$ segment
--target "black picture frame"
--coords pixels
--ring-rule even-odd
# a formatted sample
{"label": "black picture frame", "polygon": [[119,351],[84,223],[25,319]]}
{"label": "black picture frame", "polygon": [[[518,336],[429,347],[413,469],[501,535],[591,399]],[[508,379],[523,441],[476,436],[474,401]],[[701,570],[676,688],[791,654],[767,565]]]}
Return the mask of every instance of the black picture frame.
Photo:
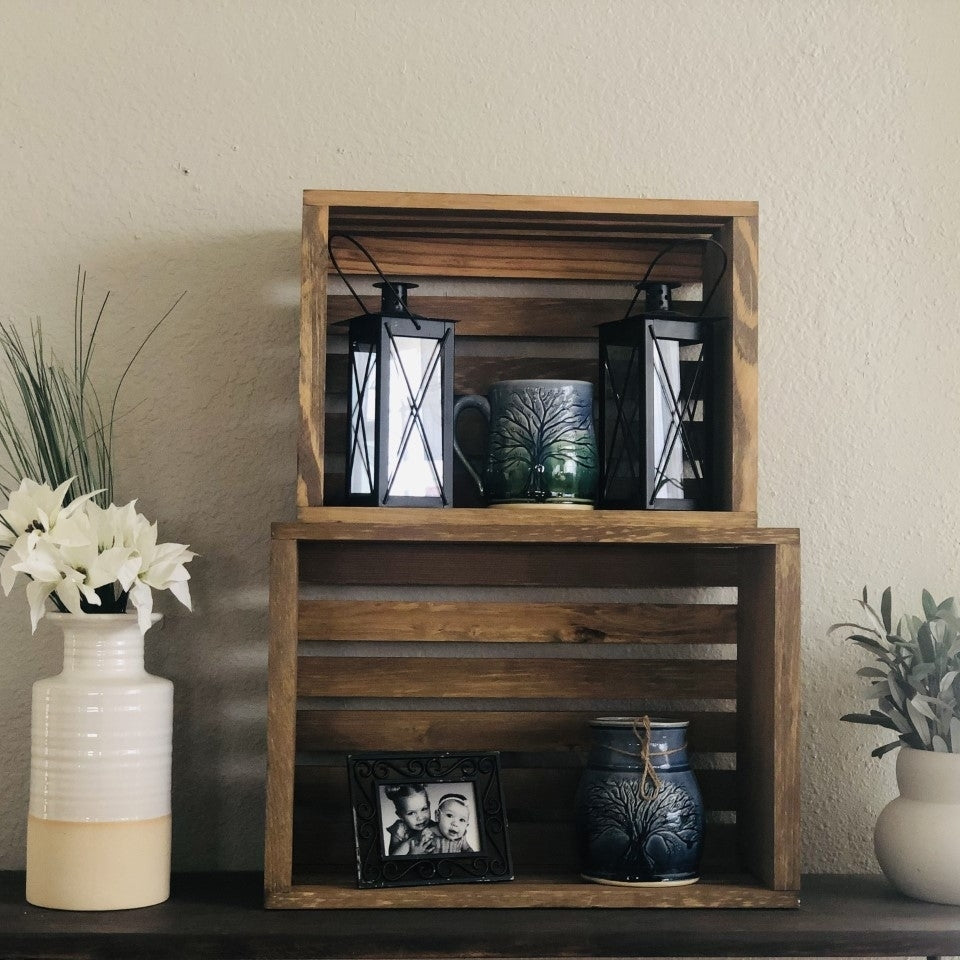
{"label": "black picture frame", "polygon": [[[507,881],[514,879],[501,777],[499,752],[462,753],[383,752],[352,754],[347,759],[355,838],[358,888],[374,888]],[[424,804],[427,809],[427,821],[422,821]]]}

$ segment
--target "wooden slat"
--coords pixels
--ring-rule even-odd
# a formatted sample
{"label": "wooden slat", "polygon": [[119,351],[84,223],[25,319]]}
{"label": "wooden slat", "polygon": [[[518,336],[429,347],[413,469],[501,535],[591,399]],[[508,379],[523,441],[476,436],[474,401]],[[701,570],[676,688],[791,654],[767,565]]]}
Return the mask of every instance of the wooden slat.
{"label": "wooden slat", "polygon": [[[622,241],[601,238],[579,239],[558,239],[547,236],[504,238],[486,236],[480,242],[477,237],[394,237],[364,234],[361,241],[385,274],[406,277],[470,277],[635,282],[643,275],[651,261],[663,250],[664,242],[641,239]],[[696,245],[686,249],[679,249],[662,260],[664,275],[674,282],[695,283],[701,279],[701,257]],[[345,246],[334,250],[341,269],[348,274],[374,274],[372,266],[359,251]]]}
{"label": "wooden slat", "polygon": [[733,909],[754,908],[795,908],[798,903],[797,892],[787,893],[765,889],[746,875],[733,875],[715,880],[708,874],[699,883],[684,887],[656,888],[616,887],[585,883],[573,874],[527,875],[510,883],[357,890],[353,878],[343,873],[331,877],[305,878],[291,890],[271,896],[266,905],[274,909],[404,909],[483,908],[510,909],[542,908],[673,908]]}
{"label": "wooden slat", "polygon": [[[535,753],[584,752],[590,743],[589,722],[597,712],[569,711],[408,711],[312,710],[300,709],[297,716],[297,748],[301,751],[324,751],[344,754],[372,750],[420,750],[437,752],[450,749],[491,750]],[[733,752],[736,748],[736,715],[732,713],[691,711],[682,715],[690,721],[689,740],[692,752]]]}
{"label": "wooden slat", "polygon": [[731,307],[733,342],[731,391],[732,401],[731,435],[733,448],[731,506],[733,510],[755,511],[757,506],[758,438],[758,222],[755,217],[736,217],[731,227],[733,254],[731,266]]}
{"label": "wooden slat", "polygon": [[580,545],[617,544],[653,545],[658,544],[694,544],[724,546],[740,546],[799,542],[798,530],[786,528],[758,528],[750,523],[751,515],[698,511],[635,511],[621,510],[567,511],[561,508],[479,509],[458,509],[341,507],[337,508],[312,508],[302,511],[301,523],[273,524],[273,536],[284,539],[360,541],[364,540],[479,543],[483,542]]}
{"label": "wooden slat", "polygon": [[[518,822],[511,819],[508,805],[508,833],[516,875],[520,876],[549,867],[559,872],[568,871],[575,874],[579,868],[576,834],[573,822]],[[355,864],[356,859],[351,818],[330,821],[313,807],[297,807],[295,822],[294,872],[313,866],[341,866],[347,868]],[[707,871],[736,871],[736,824],[709,824],[705,825],[701,867]]]}
{"label": "wooden slat", "polygon": [[741,836],[744,864],[773,889],[797,889],[800,877],[799,684],[800,658],[800,556],[798,544],[783,544],[741,552],[742,580],[739,589],[738,652],[743,664],[738,686],[738,708],[740,712],[738,753],[742,792],[740,808],[752,829]]}
{"label": "wooden slat", "polygon": [[373,697],[564,699],[623,699],[665,696],[680,699],[736,697],[736,661],[683,660],[599,661],[584,660],[420,658],[338,658],[302,656],[298,658],[298,695],[305,697]]}
{"label": "wooden slat", "polygon": [[584,644],[609,643],[668,643],[687,644],[736,642],[736,605],[694,604],[596,604],[323,600],[299,603],[299,639],[342,640],[531,642]]}
{"label": "wooden slat", "polygon": [[326,302],[327,272],[326,266],[327,208],[320,206],[303,206],[301,258],[300,333],[298,465],[297,507],[321,505],[323,501],[323,473],[324,434],[323,405],[325,388]]}
{"label": "wooden slat", "polygon": [[295,542],[275,541],[271,545],[270,582],[270,632],[268,666],[268,696],[265,867],[264,883],[267,894],[289,887],[291,882],[296,711],[296,653],[297,551]]}
{"label": "wooden slat", "polygon": [[[503,357],[459,357],[455,365],[454,372],[454,394],[486,393],[490,385],[498,380],[517,379],[562,379],[585,380],[595,384],[597,377],[597,358]],[[334,354],[327,357],[328,404],[331,398],[343,398],[343,427],[335,436],[336,442],[343,445],[346,434],[346,401],[349,384],[348,360],[345,354]]]}
{"label": "wooden slat", "polygon": [[[573,815],[575,794],[582,774],[582,767],[567,768],[501,768],[501,779],[511,821],[536,818],[549,822],[569,820]],[[315,765],[297,765],[295,779],[296,802],[317,810],[321,817],[347,819],[350,802],[346,769],[342,766],[334,768]],[[703,770],[694,771],[707,811],[732,811],[736,809],[737,793],[736,770]]]}
{"label": "wooden slat", "polygon": [[347,209],[335,211],[337,215],[349,215],[352,209],[381,211],[388,215],[394,210],[434,210],[468,212],[483,211],[575,214],[579,216],[594,214],[612,215],[618,217],[680,217],[687,221],[699,218],[707,220],[737,216],[757,216],[757,202],[739,201],[634,198],[585,198],[581,197],[370,191],[346,191],[306,189],[303,195],[303,203]]}
{"label": "wooden slat", "polygon": [[[389,585],[609,587],[707,587],[736,586],[738,579],[737,553],[724,548],[698,546],[694,542],[684,545],[505,543],[472,542],[467,552],[462,543],[406,543],[385,535],[383,541],[299,541],[302,582],[329,585]],[[476,511],[486,516],[497,511]],[[679,539],[682,529],[671,533]],[[383,509],[384,513],[405,512]]]}
{"label": "wooden slat", "polygon": [[[630,283],[611,287],[610,299],[584,298],[549,298],[490,296],[467,297],[457,296],[421,296],[415,291],[410,294],[410,308],[423,316],[457,320],[455,332],[458,341],[464,337],[548,338],[560,340],[586,338],[596,342],[598,334],[596,327],[601,323],[618,320],[623,317],[633,293]],[[351,295],[330,295],[327,300],[327,320],[330,337],[345,335],[345,329],[334,325],[357,315],[359,311],[358,305]],[[699,313],[700,302],[674,301],[674,308],[681,312]],[[378,301],[373,293],[368,294],[361,289],[361,295],[369,307],[376,307]]]}

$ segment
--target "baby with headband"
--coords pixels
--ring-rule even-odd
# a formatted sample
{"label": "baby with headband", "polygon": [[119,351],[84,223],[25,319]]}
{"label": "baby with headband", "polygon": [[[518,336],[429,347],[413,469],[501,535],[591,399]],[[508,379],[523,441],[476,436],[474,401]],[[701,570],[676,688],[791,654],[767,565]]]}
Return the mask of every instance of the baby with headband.
{"label": "baby with headband", "polygon": [[466,836],[470,823],[470,810],[466,797],[460,794],[450,793],[441,797],[436,810],[436,824],[438,848],[438,853],[472,853],[476,852],[469,843]]}

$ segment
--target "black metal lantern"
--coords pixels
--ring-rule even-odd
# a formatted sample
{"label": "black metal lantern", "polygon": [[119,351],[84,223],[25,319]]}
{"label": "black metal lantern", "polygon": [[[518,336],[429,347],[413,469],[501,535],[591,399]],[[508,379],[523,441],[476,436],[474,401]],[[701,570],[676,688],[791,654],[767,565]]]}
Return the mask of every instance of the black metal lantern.
{"label": "black metal lantern", "polygon": [[[653,260],[623,319],[599,325],[600,391],[601,506],[617,508],[687,510],[716,508],[718,495],[715,463],[717,422],[715,340],[722,317],[694,317],[671,310],[671,291],[680,284],[647,281],[658,260],[677,244],[671,244]],[[726,269],[725,253],[723,267],[700,312],[704,312]],[[642,312],[630,313],[641,293],[646,297]]]}
{"label": "black metal lantern", "polygon": [[[346,234],[333,234],[328,245],[334,266],[364,313],[342,323],[348,327],[349,422],[346,457],[346,502],[353,505],[452,507],[454,321],[419,317],[407,308],[407,292],[418,284],[387,280],[363,245]],[[337,237],[352,243],[366,256],[380,276],[381,305],[378,313],[370,313],[337,264],[331,246]]]}

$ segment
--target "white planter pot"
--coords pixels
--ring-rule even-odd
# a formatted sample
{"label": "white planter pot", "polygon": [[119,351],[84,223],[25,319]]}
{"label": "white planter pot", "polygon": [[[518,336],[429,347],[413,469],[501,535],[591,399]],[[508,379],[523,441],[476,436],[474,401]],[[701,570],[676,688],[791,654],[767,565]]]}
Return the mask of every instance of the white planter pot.
{"label": "white planter pot", "polygon": [[169,896],[171,831],[170,788],[173,697],[173,683],[146,673],[143,661],[143,642],[135,614],[53,614],[48,616],[64,633],[64,665],[61,674],[33,684],[30,801],[28,822],[26,898],[35,905],[72,910],[99,910],[141,907],[161,902]]}
{"label": "white planter pot", "polygon": [[938,903],[960,905],[960,758],[960,754],[945,754],[902,747],[898,752],[896,772],[900,796],[885,807],[878,819],[874,835],[876,856],[886,877],[901,892],[915,898]]}

